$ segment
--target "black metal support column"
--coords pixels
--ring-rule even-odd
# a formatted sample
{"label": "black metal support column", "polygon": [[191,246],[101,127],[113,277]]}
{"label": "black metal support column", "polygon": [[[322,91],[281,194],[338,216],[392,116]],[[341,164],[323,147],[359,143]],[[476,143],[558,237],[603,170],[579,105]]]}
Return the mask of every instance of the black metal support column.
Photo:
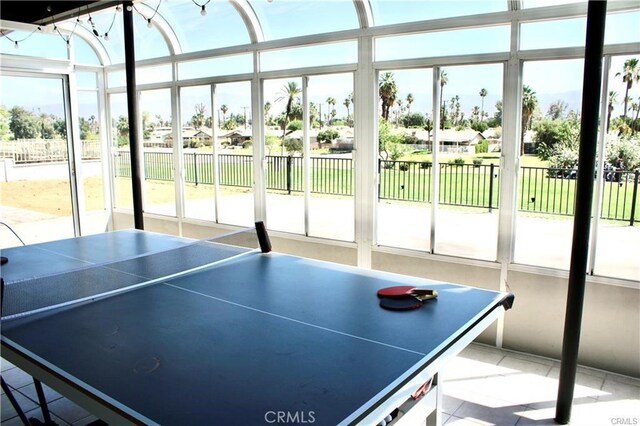
{"label": "black metal support column", "polygon": [[560,377],[555,419],[557,423],[566,424],[570,421],[576,375],[585,289],[592,204],[599,117],[599,108],[601,87],[602,61],[607,0],[589,0],[588,7],[585,52],[580,141],[572,248],[565,321]]}
{"label": "black metal support column", "polygon": [[141,180],[139,151],[138,128],[138,114],[135,63],[134,32],[133,21],[133,5],[132,1],[123,1],[123,17],[125,60],[129,132],[130,155],[132,188],[134,219],[134,225],[136,229],[144,229]]}

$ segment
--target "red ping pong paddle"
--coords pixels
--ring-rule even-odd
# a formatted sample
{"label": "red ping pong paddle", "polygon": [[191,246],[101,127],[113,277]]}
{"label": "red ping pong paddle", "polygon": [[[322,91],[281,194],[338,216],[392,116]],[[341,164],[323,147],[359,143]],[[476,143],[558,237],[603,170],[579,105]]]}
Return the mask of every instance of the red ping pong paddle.
{"label": "red ping pong paddle", "polygon": [[416,287],[412,286],[405,285],[401,286],[395,286],[382,288],[377,291],[378,298],[379,297],[401,298],[411,295],[412,290]]}
{"label": "red ping pong paddle", "polygon": [[418,288],[411,286],[403,285],[405,286],[395,286],[382,288],[377,291],[378,297],[397,298],[404,298],[410,296],[418,299],[422,301],[431,299],[436,298],[438,294],[436,290],[423,288]]}
{"label": "red ping pong paddle", "polygon": [[419,308],[423,305],[422,301],[414,297],[408,296],[398,298],[382,297],[380,300],[380,307],[390,310],[411,310]]}

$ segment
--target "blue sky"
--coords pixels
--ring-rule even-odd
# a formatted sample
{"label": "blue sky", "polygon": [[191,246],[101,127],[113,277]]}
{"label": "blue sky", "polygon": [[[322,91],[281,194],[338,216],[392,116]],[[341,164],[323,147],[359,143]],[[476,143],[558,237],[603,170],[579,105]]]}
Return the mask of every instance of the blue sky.
{"label": "blue sky", "polygon": [[[229,3],[218,1],[208,3],[206,16],[201,16],[199,8],[188,0],[149,0],[146,4],[168,20],[173,26],[185,52],[249,42],[248,35],[240,16]],[[261,20],[266,39],[274,39],[320,32],[356,28],[358,24],[351,1],[331,0],[322,2],[275,0],[249,0]],[[423,35],[382,38],[376,44],[376,60],[383,60],[458,54],[501,52],[508,50],[508,26],[441,32]],[[524,82],[536,91],[544,114],[550,102],[561,99],[569,103],[571,109],[578,109],[580,104],[582,60],[527,62],[524,68]],[[465,14],[506,10],[506,0],[461,1],[428,1],[372,0],[372,6],[377,24],[382,25],[411,20],[457,16]],[[445,101],[458,94],[463,111],[468,117],[473,106],[480,106],[479,90],[484,87],[488,92],[483,108],[493,115],[495,102],[502,97],[502,66],[497,64],[445,67],[449,80],[444,89]],[[356,62],[357,47],[353,41],[340,44],[265,53],[261,59],[263,68],[267,70],[281,69],[293,63],[295,67]],[[2,77],[0,101],[8,108],[16,104],[60,115],[57,89],[47,81]],[[585,19],[580,19],[523,24],[522,49],[577,46],[583,43]],[[415,99],[411,111],[431,113],[432,69],[394,71],[401,100],[410,92]],[[66,43],[56,34],[36,34],[19,43],[19,50],[5,37],[0,38],[0,52],[7,53],[64,58],[67,54]],[[342,104],[346,96],[353,91],[352,75],[311,77],[310,101],[323,104],[325,112],[327,96],[337,99],[336,109],[338,118],[347,114]],[[250,71],[251,55],[240,56],[180,65],[180,73],[187,78],[210,75],[225,75]],[[109,11],[91,16],[99,33],[109,32],[109,41],[102,41],[115,63],[123,60],[121,14]],[[165,56],[169,51],[155,26],[148,28],[144,18],[135,13],[136,33],[145,37],[136,37],[136,55],[138,59]],[[612,15],[608,18],[606,37],[607,43],[640,42],[640,34],[625,29],[636,27],[640,19],[640,12]],[[231,113],[240,114],[251,103],[247,83],[219,85],[218,103],[228,105]],[[183,90],[181,119],[185,122],[193,113],[193,105],[203,102],[210,110],[208,88]],[[168,119],[170,115],[169,102],[165,102],[167,90],[145,94],[145,107],[152,116],[159,114]],[[265,100],[273,104],[271,114],[278,114],[285,106],[275,101],[285,81],[265,81]],[[97,59],[86,43],[77,41],[76,54],[78,62],[96,64]],[[139,70],[138,81],[162,81],[167,70]],[[612,90],[618,91],[620,101],[624,96],[624,87],[621,80],[612,76]],[[614,58],[612,75],[621,69],[624,58]],[[30,34],[18,31],[11,35],[13,39],[21,40]],[[94,106],[88,103],[81,110],[93,112]],[[534,5],[558,3],[538,0]],[[613,115],[621,113],[623,105],[618,105]],[[632,93],[637,98],[640,88],[636,85]],[[89,27],[85,17],[83,25]],[[124,112],[114,111],[116,116]]]}

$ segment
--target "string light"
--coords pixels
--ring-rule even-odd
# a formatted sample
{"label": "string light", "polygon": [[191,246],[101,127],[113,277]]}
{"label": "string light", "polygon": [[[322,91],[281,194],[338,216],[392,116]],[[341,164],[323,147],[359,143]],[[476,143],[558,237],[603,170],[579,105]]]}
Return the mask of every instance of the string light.
{"label": "string light", "polygon": [[136,11],[140,15],[147,21],[147,26],[148,28],[152,28],[152,19],[155,17],[162,2],[162,0],[159,0],[157,5],[152,16],[148,18],[142,13],[137,9],[135,3],[133,3],[133,7]]}
{"label": "string light", "polygon": [[14,39],[13,39],[6,33],[2,30],[0,30],[0,35],[8,40],[13,43],[15,49],[19,49],[19,43],[20,43],[28,39],[37,31],[41,31],[41,29],[39,26],[30,33],[21,39],[20,40]]}
{"label": "string light", "polygon": [[[89,17],[87,20],[91,25],[91,30],[95,37],[101,37],[99,32],[96,27],[96,25],[90,13],[87,9],[87,13]],[[112,29],[115,22],[115,19],[118,12],[118,11],[117,7],[113,14],[112,21],[108,29],[107,29],[102,37],[103,37],[105,41],[108,41],[109,39],[108,35],[111,30]]]}
{"label": "string light", "polygon": [[200,14],[205,17],[207,13],[206,9],[206,5],[210,3],[211,0],[207,0],[204,4],[199,4],[194,0],[191,1],[196,5],[201,8]]}
{"label": "string light", "polygon": [[[78,12],[74,27],[70,34],[65,37],[61,32],[57,26],[53,16],[51,15],[52,9],[50,5],[45,8],[51,16],[51,24],[53,24],[51,31],[57,32],[60,37],[64,40],[69,50],[70,48],[70,41],[75,32],[78,25],[84,26],[84,22],[80,17],[80,9]],[[101,36],[91,15],[87,8],[88,17],[87,21],[91,26],[91,32],[98,38],[102,37],[105,41],[109,41],[109,33],[114,25],[116,13],[122,12],[122,5],[116,5],[112,21],[107,31]],[[14,44],[14,49],[19,49],[20,43],[31,37],[36,31],[44,33],[50,31],[48,26],[43,27],[39,26],[29,34],[20,40],[15,40],[9,37],[4,31],[0,30],[0,34]],[[151,17],[147,18],[136,8],[135,3],[126,6],[128,12],[135,9],[147,22],[147,28],[153,28],[152,21],[159,9],[162,0],[158,0],[158,3]],[[208,0],[203,4],[199,4],[194,0],[191,1],[201,8],[200,14],[205,17],[207,13],[206,6],[212,0]],[[267,0],[270,2],[274,0]]]}

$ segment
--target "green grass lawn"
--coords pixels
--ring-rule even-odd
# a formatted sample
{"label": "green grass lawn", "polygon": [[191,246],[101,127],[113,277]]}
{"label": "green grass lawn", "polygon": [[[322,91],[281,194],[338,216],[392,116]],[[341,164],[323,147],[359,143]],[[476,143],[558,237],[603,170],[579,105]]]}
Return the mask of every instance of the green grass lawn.
{"label": "green grass lawn", "polygon": [[[500,175],[499,170],[499,153],[462,156],[467,164],[454,166],[448,162],[461,156],[442,156],[440,163],[440,177],[439,202],[443,204],[489,208],[496,208],[499,204]],[[531,155],[521,157],[518,181],[518,210],[528,212],[561,215],[572,215],[575,198],[575,179],[549,177],[546,163]],[[431,203],[432,167],[426,163],[431,157],[425,153],[413,153],[396,162],[380,162],[379,195],[381,199]],[[353,196],[353,164],[350,158],[336,158],[314,155],[311,159],[311,193]],[[271,190],[303,192],[303,160],[300,156],[292,158],[273,156],[266,160],[267,189]],[[633,195],[633,182],[605,182],[602,213],[603,218],[618,220],[630,220]],[[253,180],[253,157],[248,154],[237,154],[219,154],[220,170],[220,185],[232,187],[251,187]],[[213,155],[205,153],[187,153],[184,160],[185,180],[189,183],[212,184],[214,180]],[[163,158],[157,155],[145,157],[145,176],[152,180],[173,180],[172,153],[163,153]],[[471,163],[474,158],[483,158],[482,164],[474,167]],[[636,200],[636,220],[640,221],[640,203]],[[128,173],[126,162],[118,169],[118,173]]]}

